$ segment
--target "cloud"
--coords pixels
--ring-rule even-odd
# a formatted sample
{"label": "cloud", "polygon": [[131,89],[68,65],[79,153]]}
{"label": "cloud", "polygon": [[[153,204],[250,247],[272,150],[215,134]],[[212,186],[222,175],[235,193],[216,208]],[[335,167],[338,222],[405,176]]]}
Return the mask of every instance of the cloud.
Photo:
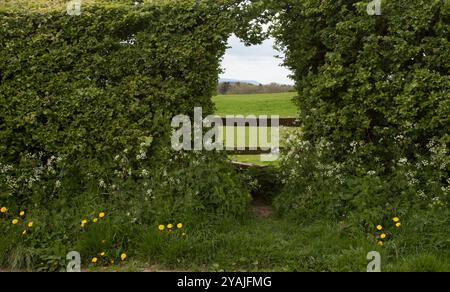
{"label": "cloud", "polygon": [[266,40],[263,44],[255,46],[247,47],[234,35],[229,38],[228,44],[231,48],[228,49],[223,59],[222,66],[224,73],[219,77],[224,78],[246,80],[256,80],[264,84],[275,82],[285,84],[295,84],[292,80],[287,77],[292,73],[286,68],[281,66],[282,60],[274,56],[283,55],[273,49],[274,42],[272,39]]}

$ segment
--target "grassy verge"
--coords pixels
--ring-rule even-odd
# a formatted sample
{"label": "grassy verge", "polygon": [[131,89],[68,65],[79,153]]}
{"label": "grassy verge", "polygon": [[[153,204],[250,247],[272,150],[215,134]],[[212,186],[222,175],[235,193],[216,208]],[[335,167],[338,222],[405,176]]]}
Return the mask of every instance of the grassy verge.
{"label": "grassy verge", "polygon": [[131,258],[132,262],[116,267],[102,268],[90,267],[88,271],[97,271],[101,270],[116,271],[258,271],[365,271],[367,266],[366,256],[369,251],[378,250],[382,256],[382,271],[450,271],[450,257],[448,252],[426,251],[415,251],[414,247],[410,248],[408,254],[399,253],[398,247],[377,247],[365,234],[352,232],[347,226],[329,222],[318,222],[304,225],[284,219],[254,217],[244,223],[230,222],[224,222],[212,228],[204,227],[191,230],[187,227],[185,237],[171,236],[155,230],[150,230],[144,233],[141,242],[136,248],[135,259]]}

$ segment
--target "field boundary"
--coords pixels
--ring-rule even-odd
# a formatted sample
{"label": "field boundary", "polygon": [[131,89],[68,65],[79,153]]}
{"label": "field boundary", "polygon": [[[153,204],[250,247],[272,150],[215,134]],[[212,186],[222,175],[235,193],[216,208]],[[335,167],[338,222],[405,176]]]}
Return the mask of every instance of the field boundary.
{"label": "field boundary", "polygon": [[[261,120],[257,118],[233,118],[219,117],[214,120],[216,122],[221,122],[223,126],[237,126],[249,128],[252,127],[268,127],[272,127],[272,119],[264,120],[265,124],[261,125]],[[263,149],[256,147],[246,147],[243,149],[226,150],[227,154],[232,155],[253,155],[270,154],[272,150]],[[279,118],[279,122],[277,127],[292,127],[290,128],[299,127],[301,124],[299,118]],[[279,147],[280,152],[285,148]]]}
{"label": "field boundary", "polygon": [[[268,115],[269,119],[265,120],[266,125],[261,125],[261,120],[258,118],[233,118],[219,117],[214,119],[214,122],[221,122],[223,126],[226,126],[230,124],[234,126],[238,126],[251,127],[255,125],[259,126],[257,127],[264,126],[271,127],[272,125],[272,119],[270,119],[270,115]],[[297,118],[278,118],[279,122],[278,126],[287,127],[299,127],[300,125],[300,120]]]}

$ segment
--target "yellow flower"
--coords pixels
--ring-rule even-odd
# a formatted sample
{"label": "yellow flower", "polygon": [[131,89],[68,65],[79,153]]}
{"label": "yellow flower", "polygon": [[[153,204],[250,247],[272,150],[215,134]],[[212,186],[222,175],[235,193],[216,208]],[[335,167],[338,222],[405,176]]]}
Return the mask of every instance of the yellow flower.
{"label": "yellow flower", "polygon": [[128,256],[124,253],[122,253],[120,257],[123,262],[127,257]]}
{"label": "yellow flower", "polygon": [[85,226],[86,225],[82,223],[81,226],[81,228],[84,228]]}
{"label": "yellow flower", "polygon": [[377,228],[377,230],[381,231],[383,228],[381,225],[379,225],[375,228]]}
{"label": "yellow flower", "polygon": [[32,228],[34,224],[32,221],[30,221],[27,226],[29,227],[27,228]]}
{"label": "yellow flower", "polygon": [[159,225],[159,227],[158,227],[160,231],[162,231],[166,228],[165,227],[164,225]]}
{"label": "yellow flower", "polygon": [[93,257],[95,258],[92,258],[91,262],[95,264],[96,263],[98,262],[98,258],[97,257]]}
{"label": "yellow flower", "polygon": [[23,237],[24,236],[27,234],[27,230],[24,230],[22,233]]}
{"label": "yellow flower", "polygon": [[1,213],[5,213],[9,210],[5,207],[2,207],[0,210]]}
{"label": "yellow flower", "polygon": [[103,257],[107,254],[104,252],[100,253],[101,256]]}
{"label": "yellow flower", "polygon": [[25,215],[25,211],[22,211],[19,213],[20,217],[24,217]]}
{"label": "yellow flower", "polygon": [[378,244],[379,246],[383,246],[384,244],[384,242],[383,241],[379,241]]}
{"label": "yellow flower", "polygon": [[168,224],[167,227],[168,229],[172,229],[173,228],[173,224]]}
{"label": "yellow flower", "polygon": [[392,221],[396,223],[400,221],[401,220],[397,217],[394,217],[393,219],[394,220]]}
{"label": "yellow flower", "polygon": [[85,219],[84,218],[81,222],[82,225],[86,225],[88,222],[89,221]]}
{"label": "yellow flower", "polygon": [[99,214],[99,218],[102,219],[105,217],[105,213],[104,212],[100,212]]}
{"label": "yellow flower", "polygon": [[93,223],[97,223],[98,222],[98,218],[94,218],[93,221]]}
{"label": "yellow flower", "polygon": [[388,236],[387,235],[383,233],[384,234],[381,234],[380,238],[383,239],[384,239]]}
{"label": "yellow flower", "polygon": [[401,223],[399,221],[397,224],[396,222],[396,227],[399,228],[401,227]]}
{"label": "yellow flower", "polygon": [[13,221],[12,219],[12,224],[15,225],[19,223],[19,220],[18,219],[14,219]]}
{"label": "yellow flower", "polygon": [[177,224],[177,228],[180,229],[184,228],[183,227],[183,225],[184,224],[181,223]]}

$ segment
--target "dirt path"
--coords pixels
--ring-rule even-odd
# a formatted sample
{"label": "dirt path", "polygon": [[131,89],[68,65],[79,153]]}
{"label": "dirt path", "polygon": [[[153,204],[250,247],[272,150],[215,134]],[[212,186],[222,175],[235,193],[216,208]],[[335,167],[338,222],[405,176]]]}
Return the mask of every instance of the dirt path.
{"label": "dirt path", "polygon": [[255,198],[252,202],[251,206],[253,211],[256,216],[264,218],[270,217],[273,213],[273,207],[262,199],[263,198]]}

